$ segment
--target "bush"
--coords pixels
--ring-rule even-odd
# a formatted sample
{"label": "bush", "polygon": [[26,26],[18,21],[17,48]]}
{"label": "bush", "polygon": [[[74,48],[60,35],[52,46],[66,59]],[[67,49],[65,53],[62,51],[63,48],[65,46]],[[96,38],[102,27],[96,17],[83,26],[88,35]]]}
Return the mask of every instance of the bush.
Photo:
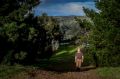
{"label": "bush", "polygon": [[100,66],[98,67],[109,66],[107,67],[112,66],[119,66],[120,64],[119,59],[120,61],[120,55],[116,55],[114,52],[114,54],[111,52],[110,52],[106,49],[97,50],[97,51],[92,48],[85,48],[84,61],[84,65],[95,65],[96,67]]}
{"label": "bush", "polygon": [[83,52],[84,56],[84,63],[83,64],[84,66],[95,65],[94,57],[93,56],[93,52],[89,49],[86,47],[84,49],[84,54]]}

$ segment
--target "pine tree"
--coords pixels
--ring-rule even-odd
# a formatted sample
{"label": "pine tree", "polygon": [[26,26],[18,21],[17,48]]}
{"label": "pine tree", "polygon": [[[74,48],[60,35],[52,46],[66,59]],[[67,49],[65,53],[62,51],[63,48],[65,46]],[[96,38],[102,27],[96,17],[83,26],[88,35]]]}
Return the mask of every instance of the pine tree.
{"label": "pine tree", "polygon": [[47,14],[43,14],[42,16],[38,17],[34,17],[33,13],[32,12],[32,8],[39,3],[39,0],[2,0],[0,4],[0,25],[0,63],[9,64],[19,63],[20,64],[30,64],[38,62],[36,61],[42,58],[50,58],[52,55],[53,54],[52,45],[51,43],[53,39],[59,40],[59,28],[57,20],[52,17],[48,17]]}
{"label": "pine tree", "polygon": [[[39,3],[39,0],[1,0],[0,3],[0,62],[7,63],[11,63],[18,62],[18,61],[23,59],[26,55],[28,51],[27,52],[28,48],[27,47],[29,43],[28,44],[29,40],[28,42],[29,31],[32,31],[28,29],[31,27],[33,27],[34,22],[33,20],[35,19],[30,12],[33,7]],[[27,19],[29,18],[30,21],[33,21],[31,26],[30,27]],[[25,56],[21,56],[21,52],[23,55]],[[27,17],[24,16],[27,15]]]}
{"label": "pine tree", "polygon": [[120,26],[119,28],[120,24],[120,1],[118,0],[97,0],[96,3],[96,7],[97,7],[99,12],[95,12],[94,10],[91,10],[84,8],[84,10],[87,16],[90,17],[93,22],[92,26],[90,26],[91,28],[90,27],[89,42],[90,46],[96,56],[97,56],[98,60],[97,62],[98,62],[100,66],[116,66],[120,65],[120,53],[119,55],[120,47]]}

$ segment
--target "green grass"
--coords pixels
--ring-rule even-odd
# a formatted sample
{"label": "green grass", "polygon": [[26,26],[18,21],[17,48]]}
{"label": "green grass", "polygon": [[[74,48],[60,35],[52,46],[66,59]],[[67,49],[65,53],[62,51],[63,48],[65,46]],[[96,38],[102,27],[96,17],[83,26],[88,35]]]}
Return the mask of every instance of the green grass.
{"label": "green grass", "polygon": [[24,72],[27,72],[38,68],[31,66],[27,66],[17,65],[19,64],[13,66],[1,65],[0,66],[0,79],[9,79],[14,76]]}
{"label": "green grass", "polygon": [[[37,66],[45,68],[52,67],[50,68],[55,67],[59,67],[62,68],[59,66],[64,66],[64,69],[68,67],[69,66],[66,66],[70,64],[66,64],[69,62],[71,62],[71,59],[72,61],[74,57],[73,57],[76,50],[76,46],[62,46],[55,52],[57,53],[53,55],[50,59],[50,60],[45,59],[40,61],[39,66],[37,63]],[[0,65],[0,79],[7,79],[12,76],[27,70],[29,70],[25,68],[31,68],[31,70],[34,66],[34,65],[31,67],[27,67],[18,65],[16,66],[12,66]],[[63,64],[63,62],[68,62],[66,63]]]}
{"label": "green grass", "polygon": [[74,57],[76,50],[77,46],[72,45],[70,46],[62,46],[58,49],[57,53],[52,56],[49,61],[49,65],[47,65],[48,68],[55,69],[55,67],[57,71],[57,69],[60,70],[71,70],[73,67],[74,61]]}
{"label": "green grass", "polygon": [[[38,67],[42,68],[47,69],[47,68],[55,70],[67,70],[65,71],[72,69],[74,66],[74,57],[76,50],[77,46],[72,45],[70,46],[66,45],[68,46],[61,46],[52,57],[48,60],[47,59],[41,60],[39,64],[31,66],[32,67],[18,66],[20,65],[16,66],[9,66],[1,65],[0,68],[0,79],[8,79],[9,77],[17,74],[30,69],[30,71],[33,67],[37,68]],[[96,71],[99,76],[103,77],[103,79],[120,79],[120,67],[105,67],[101,68],[97,68]]]}
{"label": "green grass", "polygon": [[1,65],[0,68],[0,79],[7,79],[12,76],[18,73],[19,73],[24,70],[24,67],[20,66],[11,66]]}
{"label": "green grass", "polygon": [[104,68],[99,68],[97,69],[97,73],[102,77],[113,79],[120,79],[120,67],[102,67]]}
{"label": "green grass", "polygon": [[71,59],[74,55],[76,51],[76,46],[61,46],[58,50],[56,54],[52,56],[50,60],[54,61],[61,60],[69,60],[70,57]]}
{"label": "green grass", "polygon": [[60,47],[52,57],[48,60],[47,59],[41,60],[39,64],[36,65],[38,66],[45,69],[51,69],[58,68],[62,68],[62,70],[66,69],[66,71],[69,67],[69,69],[72,68],[68,66],[72,66],[70,65],[74,63],[74,57],[76,50],[77,46],[71,45],[72,46],[67,45],[63,45],[61,46]]}

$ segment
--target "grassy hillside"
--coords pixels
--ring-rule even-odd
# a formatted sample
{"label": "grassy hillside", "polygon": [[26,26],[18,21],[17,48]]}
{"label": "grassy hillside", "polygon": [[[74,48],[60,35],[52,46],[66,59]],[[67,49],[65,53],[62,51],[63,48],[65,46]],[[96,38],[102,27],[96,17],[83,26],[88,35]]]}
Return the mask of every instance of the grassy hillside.
{"label": "grassy hillside", "polygon": [[31,78],[36,79],[57,79],[55,78],[60,79],[120,79],[120,68],[118,67],[106,67],[94,69],[92,67],[88,66],[86,66],[82,67],[80,72],[75,70],[74,55],[76,51],[76,46],[72,45],[71,46],[67,45],[63,46],[61,46],[56,52],[49,60],[45,59],[44,60],[40,60],[40,63],[35,65],[29,66],[22,66],[18,65],[14,66],[6,66],[4,65],[0,66],[0,79],[27,79]]}

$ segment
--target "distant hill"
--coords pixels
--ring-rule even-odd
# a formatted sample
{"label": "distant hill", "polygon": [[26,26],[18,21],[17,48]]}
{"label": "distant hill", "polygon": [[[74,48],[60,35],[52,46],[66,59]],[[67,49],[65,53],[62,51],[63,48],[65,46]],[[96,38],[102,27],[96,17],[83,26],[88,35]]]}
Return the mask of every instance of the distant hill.
{"label": "distant hill", "polygon": [[60,20],[64,19],[68,20],[71,19],[75,19],[73,18],[78,17],[82,19],[82,20],[85,19],[89,20],[90,19],[86,16],[77,16],[71,15],[73,16],[54,16],[54,18],[56,18]]}
{"label": "distant hill", "polygon": [[[54,18],[55,18],[59,21],[60,29],[61,33],[64,35],[64,39],[67,40],[67,39],[71,39],[76,36],[79,35],[80,35],[81,31],[80,33],[81,29],[81,28],[75,19],[75,16],[54,16]],[[90,20],[88,17],[84,16],[76,16],[82,20],[87,19],[85,20]]]}

